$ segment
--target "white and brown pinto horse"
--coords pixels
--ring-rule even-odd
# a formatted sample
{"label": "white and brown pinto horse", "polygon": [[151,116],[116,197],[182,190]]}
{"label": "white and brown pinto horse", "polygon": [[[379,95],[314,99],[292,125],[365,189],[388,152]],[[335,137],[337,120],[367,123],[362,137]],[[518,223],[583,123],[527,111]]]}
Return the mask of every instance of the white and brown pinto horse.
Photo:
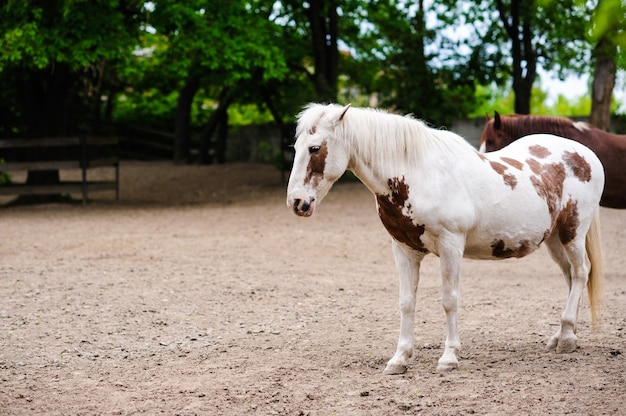
{"label": "white and brown pinto horse", "polygon": [[311,215],[337,179],[347,170],[352,171],[375,196],[379,216],[392,238],[392,247],[399,274],[399,301],[401,321],[397,350],[384,369],[386,374],[402,374],[414,352],[414,315],[420,263],[425,256],[431,253],[439,257],[442,276],[442,301],[447,323],[445,348],[437,369],[446,370],[458,367],[456,354],[461,345],[457,328],[457,312],[462,258],[495,259],[527,256],[544,242],[565,276],[569,292],[560,327],[548,342],[547,349],[559,353],[575,351],[577,310],[583,290],[587,286],[594,320],[601,293],[602,276],[599,234],[598,206],[604,183],[603,167],[592,151],[577,142],[545,134],[526,137],[497,152],[480,154],[463,139],[451,132],[432,129],[416,119],[389,114],[383,111],[311,103],[299,116],[296,134],[295,158],[287,190],[287,203],[296,215],[307,217]]}
{"label": "white and brown pinto horse", "polygon": [[623,165],[626,158],[626,135],[613,134],[583,122],[576,122],[565,117],[524,115],[501,115],[495,111],[494,117],[487,119],[481,138],[479,150],[484,153],[501,149],[515,140],[530,134],[547,133],[569,138],[589,147],[596,154],[603,164],[605,173],[605,186],[601,200],[599,205],[612,208],[626,209],[626,170]]}

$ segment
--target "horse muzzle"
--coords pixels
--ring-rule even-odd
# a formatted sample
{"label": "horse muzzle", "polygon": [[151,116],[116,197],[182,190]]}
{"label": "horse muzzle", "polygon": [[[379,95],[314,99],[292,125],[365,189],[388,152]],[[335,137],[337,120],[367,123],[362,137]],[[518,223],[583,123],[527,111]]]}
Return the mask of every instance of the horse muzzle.
{"label": "horse muzzle", "polygon": [[289,198],[287,204],[293,211],[296,215],[300,216],[307,217],[311,216],[314,210],[315,206],[315,198],[313,197],[305,198],[293,197]]}

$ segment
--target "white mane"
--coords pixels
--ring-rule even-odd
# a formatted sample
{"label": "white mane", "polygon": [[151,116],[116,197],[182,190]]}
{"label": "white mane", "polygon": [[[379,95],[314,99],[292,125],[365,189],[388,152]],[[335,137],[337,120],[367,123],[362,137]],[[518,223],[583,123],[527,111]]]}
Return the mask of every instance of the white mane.
{"label": "white mane", "polygon": [[[430,128],[421,121],[409,116],[402,116],[389,113],[383,110],[367,108],[350,108],[335,129],[335,136],[340,140],[348,141],[351,149],[364,160],[382,166],[392,166],[402,162],[414,165],[422,163],[434,149],[438,149],[438,153],[444,152],[454,157],[461,157],[474,150],[472,146],[462,138],[452,132]],[[335,104],[327,105],[311,104],[300,114],[297,129],[297,136],[306,131],[312,133],[316,130],[318,125],[332,122],[324,118],[338,113],[342,107]]]}

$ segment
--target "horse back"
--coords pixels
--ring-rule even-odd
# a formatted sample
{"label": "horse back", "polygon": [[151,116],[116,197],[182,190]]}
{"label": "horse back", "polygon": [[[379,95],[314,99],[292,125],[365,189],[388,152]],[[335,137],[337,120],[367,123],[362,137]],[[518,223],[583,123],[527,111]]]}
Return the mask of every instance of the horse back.
{"label": "horse back", "polygon": [[[589,205],[592,213],[600,200],[605,180],[604,169],[602,163],[596,153],[586,146],[576,141],[550,134],[532,134],[524,137],[496,152],[491,153],[490,156],[511,163],[515,160],[522,164],[521,173],[522,177],[526,177],[536,191],[543,199],[561,201],[561,206],[569,200],[578,201]],[[558,209],[557,205],[549,209]]]}
{"label": "horse back", "polygon": [[[553,135],[540,134],[527,136],[498,151],[484,154],[484,160],[492,171],[490,175],[501,183],[495,182],[478,201],[476,227],[468,232],[466,256],[476,258],[497,258],[522,257],[532,252],[549,236],[567,224],[571,227],[590,222],[598,206],[604,183],[604,176],[602,165],[597,157],[591,150],[577,142]],[[568,237],[563,233],[564,239],[573,238],[571,232]]]}

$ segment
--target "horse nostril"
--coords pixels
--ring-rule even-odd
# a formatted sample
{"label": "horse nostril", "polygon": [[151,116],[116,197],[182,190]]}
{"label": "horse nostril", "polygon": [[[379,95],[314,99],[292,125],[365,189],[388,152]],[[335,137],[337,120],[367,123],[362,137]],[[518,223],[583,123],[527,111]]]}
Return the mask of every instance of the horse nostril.
{"label": "horse nostril", "polygon": [[294,199],[293,204],[293,211],[297,213],[299,209],[299,207],[301,200],[299,199]]}
{"label": "horse nostril", "polygon": [[302,211],[304,212],[308,212],[308,211],[315,200],[316,199],[312,197],[309,202],[304,202],[302,206]]}

